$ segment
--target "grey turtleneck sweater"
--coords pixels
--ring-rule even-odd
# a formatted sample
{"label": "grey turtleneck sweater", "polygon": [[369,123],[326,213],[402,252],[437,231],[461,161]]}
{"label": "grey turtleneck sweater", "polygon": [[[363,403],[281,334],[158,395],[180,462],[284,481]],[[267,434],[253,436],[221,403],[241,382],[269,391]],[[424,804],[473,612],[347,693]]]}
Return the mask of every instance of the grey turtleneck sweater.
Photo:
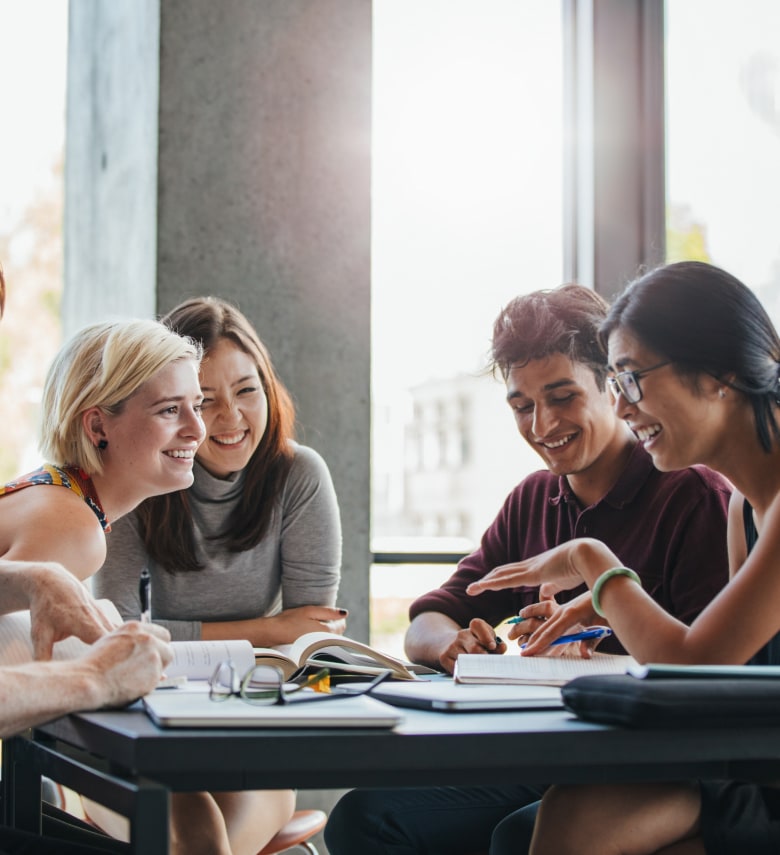
{"label": "grey turtleneck sweater", "polygon": [[267,533],[257,547],[241,553],[228,552],[223,543],[206,539],[221,531],[240,494],[244,479],[243,470],[226,480],[215,478],[196,462],[194,468],[195,481],[189,491],[198,555],[204,565],[203,570],[171,574],[149,559],[140,538],[135,512],[116,521],[107,537],[107,561],[93,579],[94,596],[113,600],[124,620],[138,619],[140,612],[138,585],[141,569],[147,562],[152,579],[152,619],[170,630],[173,640],[200,640],[201,622],[251,619],[275,614],[282,610],[305,605],[335,605],[339,581],[341,558],[341,531],[338,504],[329,471],[319,453],[294,442],[295,457],[276,503]]}

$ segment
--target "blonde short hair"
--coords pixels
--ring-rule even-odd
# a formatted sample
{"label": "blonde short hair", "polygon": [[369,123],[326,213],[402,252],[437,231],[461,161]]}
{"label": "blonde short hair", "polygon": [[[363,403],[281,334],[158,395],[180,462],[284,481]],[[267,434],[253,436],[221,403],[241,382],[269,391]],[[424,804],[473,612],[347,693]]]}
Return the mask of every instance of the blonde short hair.
{"label": "blonde short hair", "polygon": [[82,414],[93,406],[113,415],[120,413],[126,401],[145,383],[170,364],[181,359],[193,359],[199,367],[203,349],[191,339],[179,335],[157,321],[136,319],[126,321],[97,323],[85,327],[60,349],[48,372],[43,392],[40,449],[46,461],[59,466],[77,466],[89,474],[102,473],[103,467],[100,455],[82,426]]}

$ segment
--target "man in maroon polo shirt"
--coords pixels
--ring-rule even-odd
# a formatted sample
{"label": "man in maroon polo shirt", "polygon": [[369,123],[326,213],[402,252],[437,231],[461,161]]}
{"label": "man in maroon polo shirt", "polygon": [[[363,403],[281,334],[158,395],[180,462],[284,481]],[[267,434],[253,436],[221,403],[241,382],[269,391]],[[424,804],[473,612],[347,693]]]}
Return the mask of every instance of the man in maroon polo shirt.
{"label": "man in maroon polo shirt", "polygon": [[[523,439],[539,454],[547,469],[528,475],[509,495],[476,551],[462,560],[449,581],[413,602],[404,646],[409,659],[451,672],[459,653],[505,653],[507,644],[496,637],[495,626],[529,605],[541,619],[560,607],[569,610],[572,624],[604,623],[593,612],[585,587],[557,594],[555,600],[540,597],[537,587],[466,595],[466,587],[495,567],[531,557],[575,537],[588,536],[601,540],[641,575],[643,587],[667,611],[689,624],[727,581],[726,517],[730,488],[722,477],[701,466],[668,473],[656,470],[647,451],[617,415],[606,382],[606,362],[596,335],[608,305],[591,290],[573,284],[516,298],[501,312],[494,325],[491,365],[506,381],[507,400]],[[506,816],[538,799],[544,788],[517,783],[511,786],[352,791],[332,811],[325,837],[331,855],[371,852],[464,854],[487,850],[494,826]],[[600,642],[600,652],[623,652],[617,637]],[[513,630],[516,634],[537,624],[530,619]],[[517,853],[525,851],[519,838]]]}

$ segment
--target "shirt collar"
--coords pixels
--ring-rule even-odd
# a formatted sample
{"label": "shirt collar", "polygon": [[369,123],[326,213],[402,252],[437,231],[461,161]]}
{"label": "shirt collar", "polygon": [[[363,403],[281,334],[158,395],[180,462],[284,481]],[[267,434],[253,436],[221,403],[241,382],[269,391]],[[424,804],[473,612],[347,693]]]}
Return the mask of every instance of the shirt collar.
{"label": "shirt collar", "polygon": [[[636,442],[624,469],[616,481],[607,493],[597,504],[606,503],[615,508],[619,509],[631,503],[654,470],[654,466],[651,457],[640,442]],[[577,503],[578,501],[565,476],[559,476],[559,494],[550,500],[550,504],[557,505],[562,501]]]}

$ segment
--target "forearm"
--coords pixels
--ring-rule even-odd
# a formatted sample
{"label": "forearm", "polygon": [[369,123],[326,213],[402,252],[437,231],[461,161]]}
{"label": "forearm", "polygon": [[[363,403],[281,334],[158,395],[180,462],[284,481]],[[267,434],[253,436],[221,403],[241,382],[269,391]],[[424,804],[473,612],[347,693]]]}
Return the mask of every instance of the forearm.
{"label": "forearm", "polygon": [[0,559],[0,615],[29,608],[37,585],[45,583],[46,579],[53,573],[58,574],[66,571],[61,566],[42,562],[21,561]]}
{"label": "forearm", "polygon": [[438,669],[441,665],[440,657],[453,641],[461,628],[458,624],[446,615],[435,612],[425,612],[415,617],[407,630],[405,638],[405,654],[410,661]]}
{"label": "forearm", "polygon": [[[599,603],[606,619],[625,647],[634,657],[643,662],[652,661],[674,662],[687,660],[684,650],[686,627],[662,608],[629,576],[617,575],[608,579],[601,587],[599,593]],[[620,562],[612,552],[599,541],[581,541],[572,559],[591,591],[601,575],[612,568],[620,566]]]}
{"label": "forearm", "polygon": [[256,647],[271,647],[284,642],[273,633],[268,625],[270,619],[264,618],[252,618],[254,619],[217,621],[202,621],[201,626],[201,639],[206,640],[239,639],[247,639]]}
{"label": "forearm", "polygon": [[100,675],[95,671],[74,662],[36,662],[21,666],[0,669],[0,738],[4,738],[41,723],[74,711],[99,708],[107,702],[102,690]]}
{"label": "forearm", "polygon": [[291,644],[304,634],[315,632],[326,632],[340,634],[344,633],[347,614],[346,610],[324,605],[309,605],[291,609],[286,609],[278,613],[249,620],[202,622],[202,637],[209,640],[243,638],[248,640],[256,647],[272,647]]}

